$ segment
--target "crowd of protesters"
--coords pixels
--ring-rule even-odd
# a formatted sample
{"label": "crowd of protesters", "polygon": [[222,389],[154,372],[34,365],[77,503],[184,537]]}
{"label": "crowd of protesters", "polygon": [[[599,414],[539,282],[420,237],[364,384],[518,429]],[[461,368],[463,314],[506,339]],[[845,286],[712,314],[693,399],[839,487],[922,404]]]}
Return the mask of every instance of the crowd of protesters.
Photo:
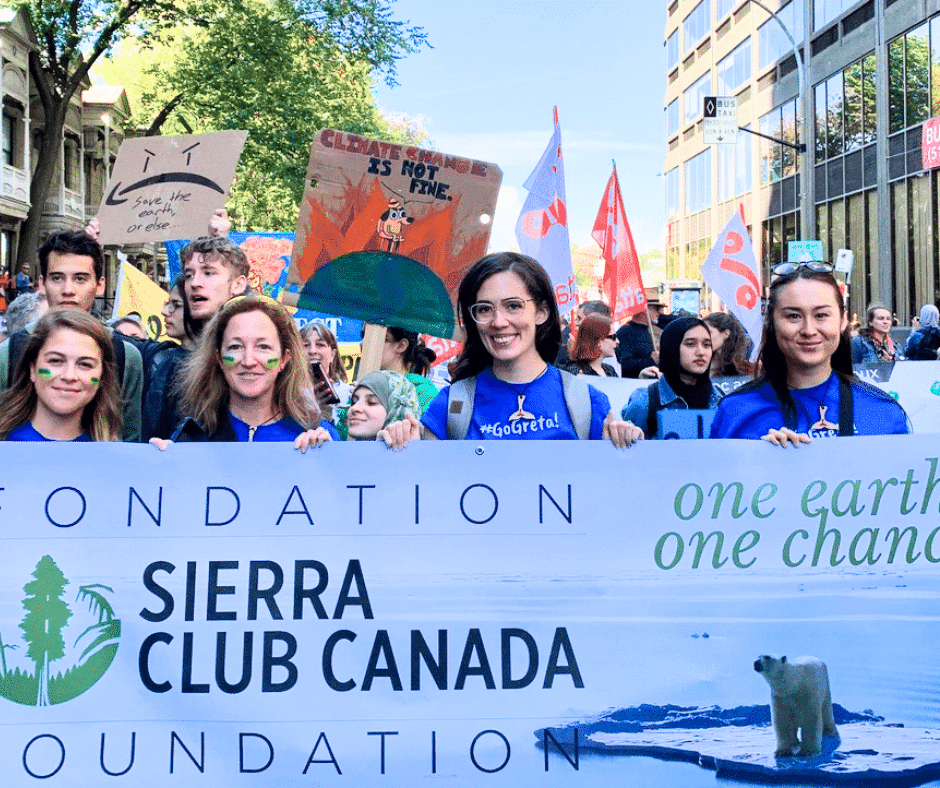
{"label": "crowd of protesters", "polygon": [[[164,450],[186,441],[285,441],[302,451],[336,440],[379,440],[395,450],[421,439],[603,439],[622,449],[659,436],[659,414],[672,410],[714,410],[710,437],[762,439],[778,446],[798,446],[817,437],[909,433],[910,421],[893,398],[855,376],[852,364],[936,357],[940,336],[937,307],[925,306],[903,352],[890,336],[891,313],[880,304],[869,308],[865,327],[853,339],[842,294],[829,263],[784,263],[774,267],[757,364],[750,362],[751,342],[738,322],[728,314],[664,316],[658,308],[642,310],[617,330],[604,301],[588,301],[572,314],[572,331],[564,333],[549,277],[537,261],[512,251],[484,256],[467,271],[458,289],[458,310],[466,336],[460,355],[450,365],[450,384],[441,391],[427,376],[435,357],[415,332],[391,326],[386,331],[379,370],[349,382],[335,336],[323,322],[309,322],[300,331],[285,306],[248,288],[249,263],[244,251],[225,238],[225,216],[217,212],[208,236],[189,242],[180,255],[182,273],[173,283],[162,313],[170,343],[148,340],[139,320],[121,319],[105,325],[89,314],[104,290],[103,255],[94,222],[83,232],[52,232],[39,250],[38,291],[24,270],[17,275],[18,296],[7,309],[7,337],[0,345],[0,439],[19,441],[148,440]],[[622,376],[648,379],[619,413],[591,379]],[[749,375],[750,381],[724,397],[711,378]]]}

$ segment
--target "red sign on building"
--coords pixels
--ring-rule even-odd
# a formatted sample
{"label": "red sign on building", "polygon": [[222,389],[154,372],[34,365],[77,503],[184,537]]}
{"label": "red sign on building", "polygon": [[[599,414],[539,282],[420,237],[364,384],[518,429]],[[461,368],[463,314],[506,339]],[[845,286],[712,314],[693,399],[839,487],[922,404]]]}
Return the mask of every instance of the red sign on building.
{"label": "red sign on building", "polygon": [[932,118],[924,122],[922,128],[922,166],[925,170],[940,166],[940,117],[936,118]]}

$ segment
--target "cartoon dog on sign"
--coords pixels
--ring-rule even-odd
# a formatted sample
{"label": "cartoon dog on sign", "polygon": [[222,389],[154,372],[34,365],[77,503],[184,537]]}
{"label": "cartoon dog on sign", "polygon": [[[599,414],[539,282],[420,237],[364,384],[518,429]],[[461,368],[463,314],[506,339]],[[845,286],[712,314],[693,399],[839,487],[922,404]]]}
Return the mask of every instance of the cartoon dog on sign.
{"label": "cartoon dog on sign", "polygon": [[788,758],[796,754],[800,756],[812,756],[820,754],[822,737],[839,737],[834,721],[827,665],[817,658],[806,656],[788,660],[786,656],[762,655],[754,663],[754,669],[764,677],[771,689],[771,715],[777,743],[775,757]]}

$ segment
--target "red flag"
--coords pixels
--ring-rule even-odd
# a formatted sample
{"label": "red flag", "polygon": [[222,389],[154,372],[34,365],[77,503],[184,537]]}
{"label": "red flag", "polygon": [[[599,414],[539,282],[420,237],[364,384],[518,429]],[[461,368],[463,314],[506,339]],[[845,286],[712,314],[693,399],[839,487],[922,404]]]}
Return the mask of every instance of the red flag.
{"label": "red flag", "polygon": [[602,249],[605,262],[603,288],[611,306],[612,318],[615,322],[644,310],[647,306],[637,253],[625,213],[615,168],[609,180],[591,235]]}

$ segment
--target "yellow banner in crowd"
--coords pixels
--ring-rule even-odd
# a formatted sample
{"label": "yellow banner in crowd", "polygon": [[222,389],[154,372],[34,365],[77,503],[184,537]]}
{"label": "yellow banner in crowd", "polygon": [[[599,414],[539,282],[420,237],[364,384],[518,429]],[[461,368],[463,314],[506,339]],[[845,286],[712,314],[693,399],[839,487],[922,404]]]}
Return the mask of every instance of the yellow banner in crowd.
{"label": "yellow banner in crowd", "polygon": [[159,341],[167,340],[161,312],[168,296],[167,292],[132,265],[122,261],[120,265],[113,317],[119,317],[135,314],[139,316],[149,338]]}

